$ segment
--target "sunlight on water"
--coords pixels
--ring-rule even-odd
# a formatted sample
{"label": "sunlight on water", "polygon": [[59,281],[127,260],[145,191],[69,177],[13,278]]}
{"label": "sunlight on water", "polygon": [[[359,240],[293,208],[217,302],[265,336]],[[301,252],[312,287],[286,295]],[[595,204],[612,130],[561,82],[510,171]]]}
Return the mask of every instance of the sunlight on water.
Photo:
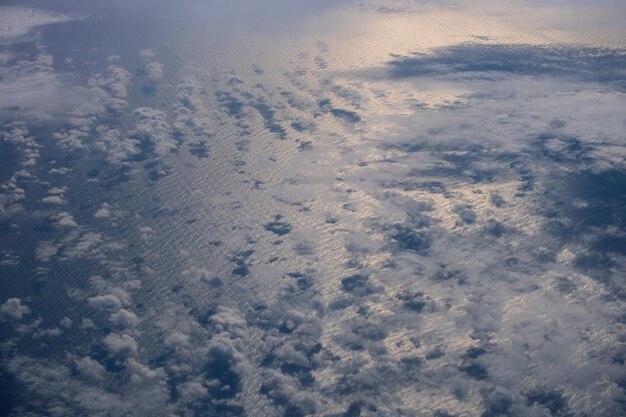
{"label": "sunlight on water", "polygon": [[624,398],[622,337],[626,260],[626,128],[626,29],[622,2],[338,0],[124,1],[34,0],[0,8],[0,396],[0,415],[215,416],[538,416],[622,416]]}

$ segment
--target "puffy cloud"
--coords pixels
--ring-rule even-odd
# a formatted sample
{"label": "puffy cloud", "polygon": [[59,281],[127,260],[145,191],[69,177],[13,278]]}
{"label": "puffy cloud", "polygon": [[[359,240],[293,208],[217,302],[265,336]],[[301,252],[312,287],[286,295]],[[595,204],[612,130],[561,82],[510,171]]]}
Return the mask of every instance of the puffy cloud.
{"label": "puffy cloud", "polygon": [[129,359],[126,364],[127,370],[130,374],[131,383],[140,386],[147,386],[153,384],[161,385],[164,388],[166,388],[166,376],[164,370],[159,368],[157,369],[152,369],[138,362],[134,359]]}
{"label": "puffy cloud", "polygon": [[167,120],[166,114],[162,111],[146,107],[135,109],[134,114],[136,121],[134,129],[129,132],[129,136],[144,143],[148,144],[153,147],[155,153],[160,156],[164,156],[176,150],[178,146],[177,142],[174,138],[171,128]]}
{"label": "puffy cloud", "polygon": [[17,298],[10,298],[1,305],[0,306],[0,313],[5,316],[8,316],[12,318],[17,320],[21,320],[24,316],[30,313],[30,308],[22,303],[21,299]]}
{"label": "puffy cloud", "polygon": [[75,360],[75,369],[80,375],[88,380],[98,381],[104,379],[106,372],[105,367],[101,364],[95,360],[88,356]]}
{"label": "puffy cloud", "polygon": [[109,65],[105,74],[96,74],[91,78],[89,79],[88,86],[93,87],[97,87],[106,91],[107,93],[116,98],[121,99],[126,97],[128,93],[128,86],[131,80],[131,74],[123,67],[116,65]]}
{"label": "puffy cloud", "polygon": [[104,345],[111,356],[122,359],[136,355],[138,350],[138,345],[135,339],[131,336],[127,334],[110,333],[103,340]]}
{"label": "puffy cloud", "polygon": [[46,196],[42,198],[42,202],[50,204],[54,204],[59,205],[65,204],[65,201],[61,195],[54,195],[50,196]]}
{"label": "puffy cloud", "polygon": [[133,328],[140,322],[136,314],[132,312],[125,309],[120,309],[110,315],[110,321],[116,326],[123,328]]}
{"label": "puffy cloud", "polygon": [[316,412],[317,401],[313,393],[301,391],[297,388],[297,383],[295,379],[284,375],[277,371],[267,370],[263,376],[263,384],[260,391],[265,394],[275,402],[285,407],[285,411],[286,415],[310,415]]}
{"label": "puffy cloud", "polygon": [[208,395],[208,390],[206,386],[199,382],[191,381],[186,383],[182,384],[178,387],[178,393],[183,397],[185,401],[193,403],[199,400],[205,399]]}
{"label": "puffy cloud", "polygon": [[79,226],[78,225],[75,220],[71,213],[67,212],[60,212],[55,218],[59,226],[64,227],[72,228],[76,228]]}
{"label": "puffy cloud", "polygon": [[191,268],[183,271],[183,276],[190,277],[194,280],[202,282],[212,287],[219,287],[223,284],[223,280],[217,275],[212,273],[205,269],[199,268]]}
{"label": "puffy cloud", "polygon": [[93,117],[85,117],[83,118],[73,118],[70,120],[71,128],[63,130],[62,131],[53,133],[53,137],[63,149],[84,149],[85,147],[84,141],[89,137],[92,123],[93,121]]}
{"label": "puffy cloud", "polygon": [[152,86],[164,78],[163,71],[163,64],[158,61],[156,53],[150,49],[142,49],[139,55],[146,63],[145,71],[148,81]]}
{"label": "puffy cloud", "polygon": [[140,147],[140,141],[136,139],[125,138],[117,129],[109,129],[103,126],[99,126],[97,129],[99,136],[94,145],[95,149],[105,153],[107,161],[113,164],[118,164],[125,161],[141,152]]}
{"label": "puffy cloud", "polygon": [[104,295],[100,295],[92,297],[88,299],[89,304],[93,307],[111,311],[116,311],[120,309],[123,304],[119,297],[113,294],[108,294]]}
{"label": "puffy cloud", "polygon": [[60,205],[65,204],[64,194],[67,190],[67,187],[54,187],[49,190],[47,194],[42,200],[44,203]]}
{"label": "puffy cloud", "polygon": [[63,240],[64,246],[61,259],[75,259],[83,257],[88,257],[97,258],[103,256],[103,249],[101,245],[103,242],[103,237],[101,234],[89,231],[82,233],[76,230],[74,230]]}
{"label": "puffy cloud", "polygon": [[111,210],[110,212],[111,207],[108,203],[103,203],[99,209],[94,213],[94,217],[97,218],[107,218],[112,216]]}
{"label": "puffy cloud", "polygon": [[49,241],[43,241],[39,242],[35,251],[35,257],[38,261],[43,262],[47,262],[58,253],[59,249],[55,244]]}
{"label": "puffy cloud", "polygon": [[91,297],[87,300],[90,306],[101,309],[107,311],[115,312],[119,310],[122,306],[126,306],[130,304],[130,296],[127,291],[118,287],[114,287],[116,288],[109,289],[110,293],[102,295],[98,295]]}
{"label": "puffy cloud", "polygon": [[[103,270],[88,290],[70,290],[70,295],[96,309],[93,320],[82,318],[85,340],[67,348],[73,355],[34,360],[14,356],[33,337],[73,334],[76,330],[67,319],[47,330],[35,323],[20,327],[8,344],[10,369],[31,405],[61,415],[205,414],[450,416],[455,415],[620,415],[623,393],[620,335],[623,262],[623,121],[618,114],[623,105],[618,55],[599,49],[594,63],[588,50],[508,45],[439,47],[424,55],[393,56],[391,65],[354,73],[363,52],[367,66],[379,59],[370,54],[408,45],[377,30],[399,27],[397,13],[437,6],[400,0],[364,4],[362,14],[346,12],[350,19],[381,19],[382,25],[367,25],[376,36],[358,36],[378,46],[346,49],[334,34],[318,34],[331,42],[315,44],[274,68],[267,62],[210,79],[201,64],[185,66],[178,87],[162,85],[175,99],[167,105],[149,94],[128,127],[126,115],[100,109],[106,120],[81,119],[57,136],[61,149],[83,149],[86,162],[124,164],[128,172],[141,172],[144,155],[166,156],[187,138],[194,138],[187,149],[202,160],[180,155],[171,158],[172,167],[197,180],[174,182],[176,201],[166,201],[169,188],[149,191],[131,226],[114,232],[134,244],[110,254],[108,248],[123,247],[105,236],[109,222],[55,229],[39,244],[34,256],[47,263],[40,273],[74,270],[70,262],[88,256],[80,268]],[[111,58],[114,67],[93,78],[91,89],[101,107],[124,105],[131,77],[118,69],[121,58]],[[5,183],[8,204],[30,204],[20,175]],[[115,188],[112,199],[132,212],[141,180],[128,189]],[[423,16],[403,16],[400,20],[434,35],[438,18],[425,12]],[[205,189],[206,163],[233,153],[231,165],[210,164],[211,174],[232,176]],[[100,218],[113,218],[116,212],[95,195],[86,210]],[[42,53],[23,66],[45,72],[50,56]],[[30,137],[16,126],[7,143],[14,148]],[[148,67],[157,57],[153,51],[142,51],[140,57]],[[140,291],[141,308],[134,309],[129,291]],[[462,7],[444,17],[468,16]],[[21,218],[9,218],[11,227],[22,226]],[[207,152],[211,128],[218,133]],[[381,3],[388,18],[375,16]],[[138,275],[150,282],[141,290]]]}
{"label": "puffy cloud", "polygon": [[73,323],[73,322],[70,318],[66,316],[61,320],[59,324],[61,328],[66,329],[70,329]]}
{"label": "puffy cloud", "polygon": [[85,330],[92,329],[95,327],[95,322],[94,324],[93,320],[87,318],[83,318],[80,325],[81,329]]}
{"label": "puffy cloud", "polygon": [[40,151],[41,145],[37,143],[34,137],[29,135],[29,131],[24,123],[20,122],[12,122],[3,127],[3,129],[0,133],[0,137],[3,141],[12,145],[18,149],[21,154],[21,159],[19,162],[19,167],[15,174],[16,177],[22,177],[27,178],[31,176],[30,171],[35,167],[40,156]]}
{"label": "puffy cloud", "polygon": [[4,216],[8,216],[17,211],[19,211],[23,208],[17,203],[25,198],[25,192],[24,188],[20,187],[15,177],[13,177],[0,185],[0,213]]}
{"label": "puffy cloud", "polygon": [[168,347],[173,347],[175,348],[180,347],[184,347],[188,345],[190,339],[190,335],[180,332],[175,332],[168,335],[164,340],[164,345]]}
{"label": "puffy cloud", "polygon": [[146,65],[146,71],[148,75],[149,80],[153,82],[160,81],[163,77],[163,64],[162,64],[158,62],[151,62]]}

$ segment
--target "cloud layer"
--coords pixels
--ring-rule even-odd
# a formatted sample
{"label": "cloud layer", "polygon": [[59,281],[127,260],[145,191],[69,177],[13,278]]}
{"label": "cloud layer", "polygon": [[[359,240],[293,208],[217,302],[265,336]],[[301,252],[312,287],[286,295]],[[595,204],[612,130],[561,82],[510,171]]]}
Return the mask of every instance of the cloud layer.
{"label": "cloud layer", "polygon": [[[61,48],[59,34],[34,29],[60,18],[54,13],[12,9],[32,37],[13,37],[1,46],[0,94],[9,97],[0,110],[0,193],[0,368],[3,378],[1,410],[5,415],[266,416],[618,416],[624,413],[623,323],[626,222],[624,48],[561,42],[563,32],[526,33],[522,16],[514,26],[507,19],[514,13],[550,22],[549,7],[501,6],[507,13],[492,13],[496,6],[400,1],[292,3],[236,1],[141,9],[114,3],[98,6],[128,13],[101,26],[105,15],[92,16]],[[301,23],[260,30],[264,24],[221,28],[257,18],[261,21]],[[219,26],[202,29],[194,23],[209,13]],[[123,38],[102,35],[110,25]]]}

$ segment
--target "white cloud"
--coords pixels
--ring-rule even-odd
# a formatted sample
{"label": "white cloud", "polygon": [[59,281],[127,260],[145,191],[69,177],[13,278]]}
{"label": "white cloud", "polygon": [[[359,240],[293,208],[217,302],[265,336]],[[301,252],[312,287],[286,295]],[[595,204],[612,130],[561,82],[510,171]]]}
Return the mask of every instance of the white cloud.
{"label": "white cloud", "polygon": [[50,204],[61,205],[65,204],[64,193],[67,191],[67,187],[52,187],[48,192],[46,196],[42,198],[42,202]]}
{"label": "white cloud", "polygon": [[21,320],[24,316],[30,313],[30,308],[27,306],[22,304],[21,299],[17,298],[10,298],[1,305],[0,306],[0,314],[7,316],[17,320]]}
{"label": "white cloud", "polygon": [[160,156],[164,156],[177,149],[178,143],[173,137],[172,130],[167,120],[166,114],[162,111],[146,107],[141,107],[134,111],[136,122],[134,129],[129,132],[129,137],[134,138],[151,143],[154,147],[155,153]]}
{"label": "white cloud", "polygon": [[149,82],[154,83],[158,82],[164,78],[163,71],[163,64],[158,61],[156,53],[150,49],[142,49],[139,55],[146,63],[145,69],[147,78]]}
{"label": "white cloud", "polygon": [[111,212],[111,207],[108,203],[103,203],[99,209],[94,213],[94,217],[97,218],[107,218],[111,217],[112,213]]}
{"label": "white cloud", "polygon": [[94,323],[91,319],[83,318],[81,322],[81,329],[86,330],[93,329],[95,328],[95,324]]}
{"label": "white cloud", "polygon": [[179,394],[183,397],[185,401],[193,403],[194,401],[208,397],[208,391],[206,387],[200,382],[195,381],[191,381],[180,385],[177,389]]}
{"label": "white cloud", "polygon": [[132,328],[136,326],[140,322],[136,314],[132,312],[125,309],[120,309],[110,315],[110,321],[116,326],[122,328]]}
{"label": "white cloud", "polygon": [[72,213],[65,212],[61,212],[56,216],[57,224],[62,227],[76,228],[79,226],[78,225],[71,214]]}
{"label": "white cloud", "polygon": [[110,333],[103,340],[105,347],[111,356],[121,358],[123,359],[129,357],[136,355],[138,350],[138,346],[136,340],[131,336],[127,334]]}
{"label": "white cloud", "polygon": [[62,196],[61,196],[55,195],[57,196],[46,196],[42,198],[42,202],[50,204],[61,205],[65,204],[65,201]]}
{"label": "white cloud", "polygon": [[109,65],[105,74],[96,74],[89,79],[88,86],[94,88],[96,87],[104,90],[115,98],[122,99],[126,97],[128,93],[128,87],[132,78],[130,73],[124,68],[118,65]]}
{"label": "white cloud", "polygon": [[128,293],[121,289],[117,288],[112,290],[114,292],[108,294],[102,295],[93,296],[88,299],[88,303],[93,307],[109,311],[116,312],[122,308],[122,306],[129,304],[130,300]]}
{"label": "white cloud", "polygon": [[[594,249],[593,240],[602,230],[619,242],[624,236],[616,193],[607,191],[607,216],[594,216],[600,226],[588,227],[573,214],[595,207],[580,191],[596,193],[581,181],[566,182],[580,174],[623,169],[623,92],[609,85],[525,74],[451,74],[443,63],[439,72],[403,80],[380,78],[337,70],[347,55],[350,66],[359,67],[357,55],[402,44],[385,35],[369,40],[378,46],[341,50],[342,39],[327,35],[334,41],[302,54],[285,54],[296,63],[280,64],[280,71],[304,73],[273,85],[280,72],[264,77],[248,67],[233,75],[229,92],[256,105],[265,104],[282,120],[310,121],[312,128],[289,130],[285,141],[270,140],[256,111],[246,111],[241,123],[216,115],[204,68],[197,69],[198,79],[185,74],[168,109],[148,97],[151,108],[139,107],[128,127],[126,114],[115,115],[104,125],[88,116],[74,120],[56,139],[68,149],[96,149],[83,155],[141,170],[143,164],[132,161],[142,144],[162,157],[178,148],[177,135],[203,137],[216,128],[213,158],[237,161],[220,172],[229,180],[208,185],[219,190],[209,195],[203,190],[204,161],[175,156],[197,181],[173,183],[177,201],[165,201],[169,187],[157,189],[161,202],[147,200],[128,229],[115,232],[135,244],[110,255],[109,248],[124,248],[95,229],[78,228],[69,210],[56,219],[73,227],[52,231],[66,237],[39,242],[34,256],[43,262],[90,256],[103,276],[92,280],[89,289],[70,292],[93,308],[94,319],[75,317],[83,329],[92,329],[71,355],[32,360],[14,356],[7,361],[32,405],[60,415],[186,415],[199,408],[208,414],[242,406],[248,414],[379,415],[617,415],[622,403],[620,329],[623,255]],[[132,76],[121,71],[116,57],[114,67],[92,79],[91,89],[99,105],[124,108]],[[328,97],[340,108],[359,110],[360,123],[342,124],[317,108],[317,100]],[[262,227],[280,209],[293,229],[278,239]],[[384,30],[409,31],[411,20],[388,8]],[[16,180],[6,182],[7,204],[15,204],[30,189]],[[593,262],[601,277],[579,267],[581,257],[606,254],[606,262]],[[117,212],[107,203],[87,209],[98,218],[115,218]],[[42,53],[24,68],[45,72],[51,57]],[[63,318],[57,327],[40,330],[39,336],[59,335],[73,323]],[[161,213],[183,207],[171,221],[149,217],[158,205]],[[110,357],[85,357],[95,338]],[[166,263],[168,276],[183,278],[174,289],[157,276]],[[117,188],[114,199],[130,210],[134,197]],[[247,278],[229,276],[234,264],[250,266]],[[27,314],[19,298],[2,315]],[[129,291],[139,289],[142,308],[134,309]],[[149,67],[157,57],[153,51],[140,52]],[[13,145],[24,143],[28,135],[10,135]],[[180,228],[181,215],[198,223]],[[182,259],[156,259],[171,251]],[[62,190],[51,191],[45,198],[63,197]],[[611,179],[597,176],[597,188]],[[39,324],[20,329],[32,334]],[[549,225],[574,236],[551,232]],[[569,233],[573,224],[585,234]],[[363,15],[373,20],[374,6]],[[136,276],[146,277],[144,291]],[[110,224],[96,220],[93,228]],[[239,137],[253,132],[254,140]],[[378,25],[366,26],[375,34]]]}
{"label": "white cloud", "polygon": [[100,106],[96,101],[93,92],[86,88],[73,85],[72,77],[67,74],[58,74],[49,69],[17,70],[11,66],[5,66],[0,69],[0,93],[4,98],[0,108],[0,115],[5,117],[36,120],[52,120],[57,117],[71,115],[82,115],[100,112]]}
{"label": "white cloud", "polygon": [[146,65],[146,70],[148,79],[152,82],[156,82],[164,78],[163,71],[163,64],[158,62],[151,62]]}
{"label": "white cloud", "polygon": [[166,389],[166,375],[163,369],[160,368],[156,369],[152,369],[138,362],[134,359],[129,359],[127,362],[127,370],[131,375],[130,380],[132,384],[139,386],[148,386],[155,383],[161,386]]}
{"label": "white cloud", "polygon": [[66,22],[77,18],[55,12],[37,9],[21,7],[14,7],[0,6],[0,42],[9,40],[26,34],[36,27],[45,25]]}
{"label": "white cloud", "polygon": [[75,360],[75,367],[80,375],[88,380],[98,381],[104,379],[106,372],[104,366],[95,360],[88,356]]}
{"label": "white cloud", "polygon": [[117,164],[126,161],[133,156],[140,153],[140,141],[136,139],[125,138],[117,129],[109,129],[103,126],[99,126],[97,129],[99,136],[95,143],[95,148],[105,153],[108,163]]}
{"label": "white cloud", "polygon": [[58,254],[59,248],[53,243],[49,241],[42,241],[38,243],[35,253],[35,256],[38,261],[43,262],[49,262],[51,258]]}

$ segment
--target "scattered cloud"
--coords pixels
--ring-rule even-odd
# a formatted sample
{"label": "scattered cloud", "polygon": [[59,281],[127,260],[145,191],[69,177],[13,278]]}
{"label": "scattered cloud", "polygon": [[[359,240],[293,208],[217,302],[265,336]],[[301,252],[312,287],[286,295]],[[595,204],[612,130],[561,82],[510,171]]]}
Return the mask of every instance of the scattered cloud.
{"label": "scattered cloud", "polygon": [[24,316],[30,313],[30,308],[22,303],[21,299],[17,298],[10,298],[1,305],[0,306],[0,312],[4,316],[8,316],[13,319],[17,320],[21,320]]}
{"label": "scattered cloud", "polygon": [[[513,44],[503,37],[445,35],[447,45],[411,54],[399,33],[418,27],[435,40],[436,29],[417,25],[408,12],[419,11],[435,24],[462,16],[475,20],[468,7],[398,0],[369,2],[337,11],[322,33],[273,46],[235,63],[225,54],[180,65],[178,60],[197,50],[192,42],[173,56],[168,45],[136,51],[128,67],[120,54],[86,62],[80,78],[55,68],[78,64],[82,57],[56,64],[43,36],[34,38],[33,50],[1,54],[0,90],[16,97],[2,111],[1,147],[16,159],[0,171],[0,235],[0,272],[21,279],[0,307],[6,325],[1,366],[18,392],[10,406],[15,414],[112,415],[458,416],[463,415],[595,416],[620,414],[624,402],[622,337],[626,228],[624,212],[624,55],[622,50],[548,42]],[[345,40],[331,30],[335,20],[357,26],[359,35]],[[177,20],[179,10],[159,16],[160,29]],[[259,10],[244,0],[226,8],[247,7],[246,12]],[[278,0],[262,13],[285,4]],[[214,69],[233,62],[234,69]]]}

